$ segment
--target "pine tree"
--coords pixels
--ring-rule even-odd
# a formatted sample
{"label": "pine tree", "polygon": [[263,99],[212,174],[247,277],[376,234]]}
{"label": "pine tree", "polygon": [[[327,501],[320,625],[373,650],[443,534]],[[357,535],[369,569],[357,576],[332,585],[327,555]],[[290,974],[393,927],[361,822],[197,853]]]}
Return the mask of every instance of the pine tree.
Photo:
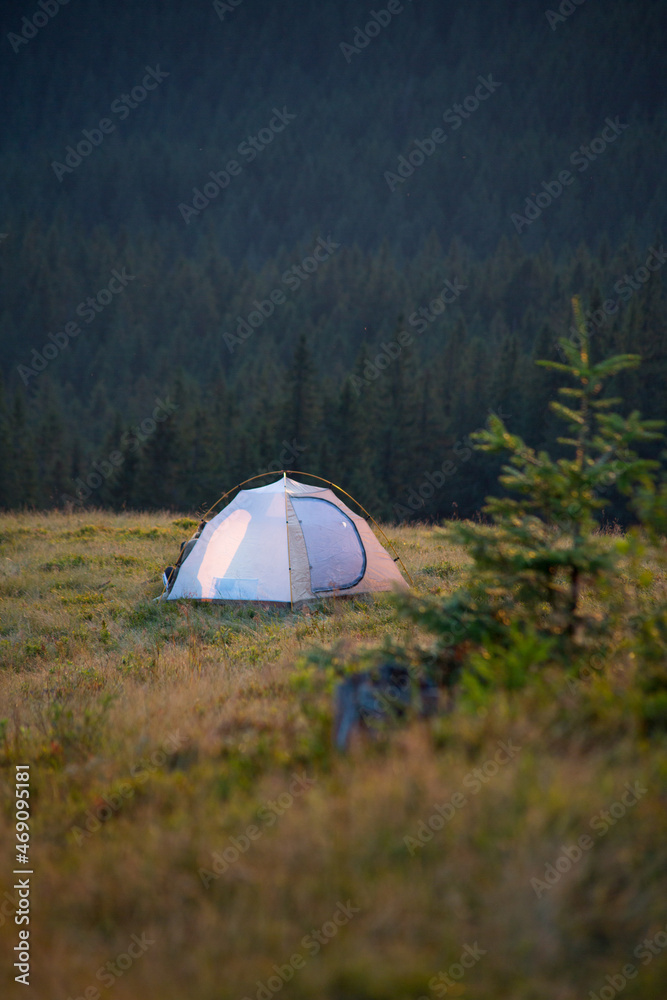
{"label": "pine tree", "polygon": [[173,509],[176,505],[176,497],[179,461],[176,448],[177,435],[172,419],[157,424],[155,429],[145,444],[138,459],[138,466],[136,478],[136,492],[138,505],[143,509]]}
{"label": "pine tree", "polygon": [[17,390],[14,397],[10,423],[11,445],[11,462],[14,474],[12,507],[33,506],[38,500],[38,474],[33,435],[29,426],[25,396],[22,390]]}
{"label": "pine tree", "polygon": [[103,506],[108,506],[116,510],[121,509],[124,497],[120,484],[120,472],[126,459],[122,450],[123,426],[121,414],[117,412],[114,415],[112,426],[104,441],[103,454],[103,462],[108,463],[102,467],[107,474],[104,482],[98,491],[98,498],[96,502]]}
{"label": "pine tree", "polygon": [[317,427],[319,416],[317,400],[316,368],[305,335],[300,334],[291,365],[287,374],[283,425],[286,429],[287,441],[296,441],[301,451],[293,462],[295,469],[308,468],[309,454],[314,457],[317,453]]}
{"label": "pine tree", "polygon": [[443,602],[414,601],[407,606],[411,615],[440,634],[446,645],[469,640],[482,644],[506,634],[517,621],[537,625],[540,632],[560,644],[563,653],[596,635],[597,624],[582,609],[582,587],[597,588],[613,578],[620,558],[620,547],[598,534],[596,516],[605,504],[604,494],[611,484],[632,497],[651,486],[658,463],[638,456],[633,445],[660,439],[660,421],[642,420],[636,411],[625,417],[612,410],[621,400],[601,397],[604,383],[618,373],[637,366],[641,359],[635,355],[620,355],[592,364],[585,324],[578,301],[574,300],[575,317],[580,339],[577,347],[564,338],[559,342],[567,362],[541,361],[542,367],[565,374],[576,384],[558,389],[564,401],[551,401],[551,409],[567,425],[567,434],[558,441],[574,454],[554,460],[546,451],[537,451],[509,431],[500,416],[490,416],[487,429],[472,435],[480,451],[510,456],[499,478],[508,495],[488,498],[484,511],[490,524],[459,523],[450,528],[450,539],[465,546],[473,560],[469,587]]}

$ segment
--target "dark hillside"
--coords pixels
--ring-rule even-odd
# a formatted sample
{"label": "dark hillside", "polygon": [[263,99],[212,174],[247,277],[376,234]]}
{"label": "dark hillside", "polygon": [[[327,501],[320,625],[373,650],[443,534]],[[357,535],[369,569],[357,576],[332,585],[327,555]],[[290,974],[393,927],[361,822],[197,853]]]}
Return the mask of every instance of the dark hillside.
{"label": "dark hillside", "polygon": [[[0,420],[8,441],[0,454],[0,504],[58,505],[124,440],[123,486],[115,474],[87,502],[143,506],[160,455],[175,466],[173,477],[163,465],[155,503],[195,506],[212,490],[276,463],[296,435],[303,468],[349,481],[388,518],[423,480],[449,460],[457,469],[446,489],[412,513],[434,516],[477,509],[486,490],[474,462],[455,462],[452,449],[501,406],[535,443],[550,441],[543,405],[545,376],[532,367],[570,327],[569,299],[580,293],[593,311],[608,303],[591,326],[601,353],[633,349],[649,360],[622,388],[628,404],[664,416],[665,332],[660,242],[665,223],[664,134],[664,46],[667,9],[659,2],[584,4],[555,19],[538,2],[391,3],[374,17],[359,2],[202,4],[98,2],[60,7],[42,28],[30,25],[35,9],[26,3],[3,8],[0,75],[6,117],[1,149],[0,356],[6,382]],[[179,401],[168,422],[169,441],[128,439],[128,428],[146,421],[167,392]],[[301,357],[309,404],[297,420],[289,387]]]}

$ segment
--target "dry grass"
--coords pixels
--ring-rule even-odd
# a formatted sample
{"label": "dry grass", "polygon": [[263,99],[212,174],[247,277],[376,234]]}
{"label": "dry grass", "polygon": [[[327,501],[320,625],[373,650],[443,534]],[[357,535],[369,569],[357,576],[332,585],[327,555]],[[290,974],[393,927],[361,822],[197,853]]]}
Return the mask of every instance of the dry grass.
{"label": "dry grass", "polygon": [[[222,1000],[270,995],[259,988],[296,954],[305,962],[278,991],[289,1000],[405,1000],[437,996],[428,981],[458,961],[466,943],[486,952],[446,996],[523,1000],[574,1000],[602,987],[630,961],[640,970],[623,997],[662,1000],[667,980],[667,954],[643,966],[632,950],[664,927],[667,844],[665,740],[641,738],[633,711],[631,662],[572,693],[554,673],[512,698],[501,696],[479,714],[458,709],[427,724],[418,721],[341,759],[331,751],[331,673],[304,656],[312,645],[334,646],[348,655],[387,636],[407,639],[409,626],[396,622],[389,600],[324,602],[302,613],[221,606],[155,605],[160,574],[188,532],[185,520],[170,515],[7,515],[0,518],[0,727],[0,899],[13,898],[13,765],[31,764],[32,970],[30,993],[13,983],[10,954],[18,934],[10,913],[0,916],[0,993],[54,1000],[84,996],[86,988],[112,989],[115,1000]],[[422,593],[454,589],[468,560],[427,526],[387,530]],[[530,883],[586,832],[595,845],[539,899]],[[637,780],[649,790],[602,837],[591,831],[591,821]],[[422,848],[405,841],[458,793],[465,801]],[[121,976],[95,974],[145,932],[152,943]],[[312,931],[330,923],[339,903],[359,910],[313,955]],[[491,775],[499,740],[521,748]],[[295,773],[313,784],[298,795],[289,792]],[[214,854],[239,857],[216,874]],[[473,769],[487,766],[477,790]]]}

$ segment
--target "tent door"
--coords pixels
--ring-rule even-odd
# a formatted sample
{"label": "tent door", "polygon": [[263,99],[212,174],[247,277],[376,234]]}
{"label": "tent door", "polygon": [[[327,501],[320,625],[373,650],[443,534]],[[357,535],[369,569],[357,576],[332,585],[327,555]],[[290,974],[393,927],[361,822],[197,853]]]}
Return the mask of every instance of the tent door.
{"label": "tent door", "polygon": [[366,570],[366,553],[358,531],[354,523],[345,512],[329,501],[313,497],[292,497],[291,501],[302,529],[310,566],[311,586],[313,593],[339,591],[352,588],[362,580]]}

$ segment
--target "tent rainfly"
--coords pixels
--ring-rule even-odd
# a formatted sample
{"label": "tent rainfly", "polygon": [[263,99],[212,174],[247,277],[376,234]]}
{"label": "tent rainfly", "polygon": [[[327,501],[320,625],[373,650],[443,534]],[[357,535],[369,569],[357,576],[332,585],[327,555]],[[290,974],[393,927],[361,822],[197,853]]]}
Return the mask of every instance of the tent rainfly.
{"label": "tent rainfly", "polygon": [[323,596],[349,595],[408,588],[390,554],[382,546],[365,520],[351,511],[330,489],[295,481],[285,476],[264,487],[242,490],[223,510],[208,522],[180,567],[177,577],[163,599],[192,599],[212,601],[238,600],[295,603]]}

